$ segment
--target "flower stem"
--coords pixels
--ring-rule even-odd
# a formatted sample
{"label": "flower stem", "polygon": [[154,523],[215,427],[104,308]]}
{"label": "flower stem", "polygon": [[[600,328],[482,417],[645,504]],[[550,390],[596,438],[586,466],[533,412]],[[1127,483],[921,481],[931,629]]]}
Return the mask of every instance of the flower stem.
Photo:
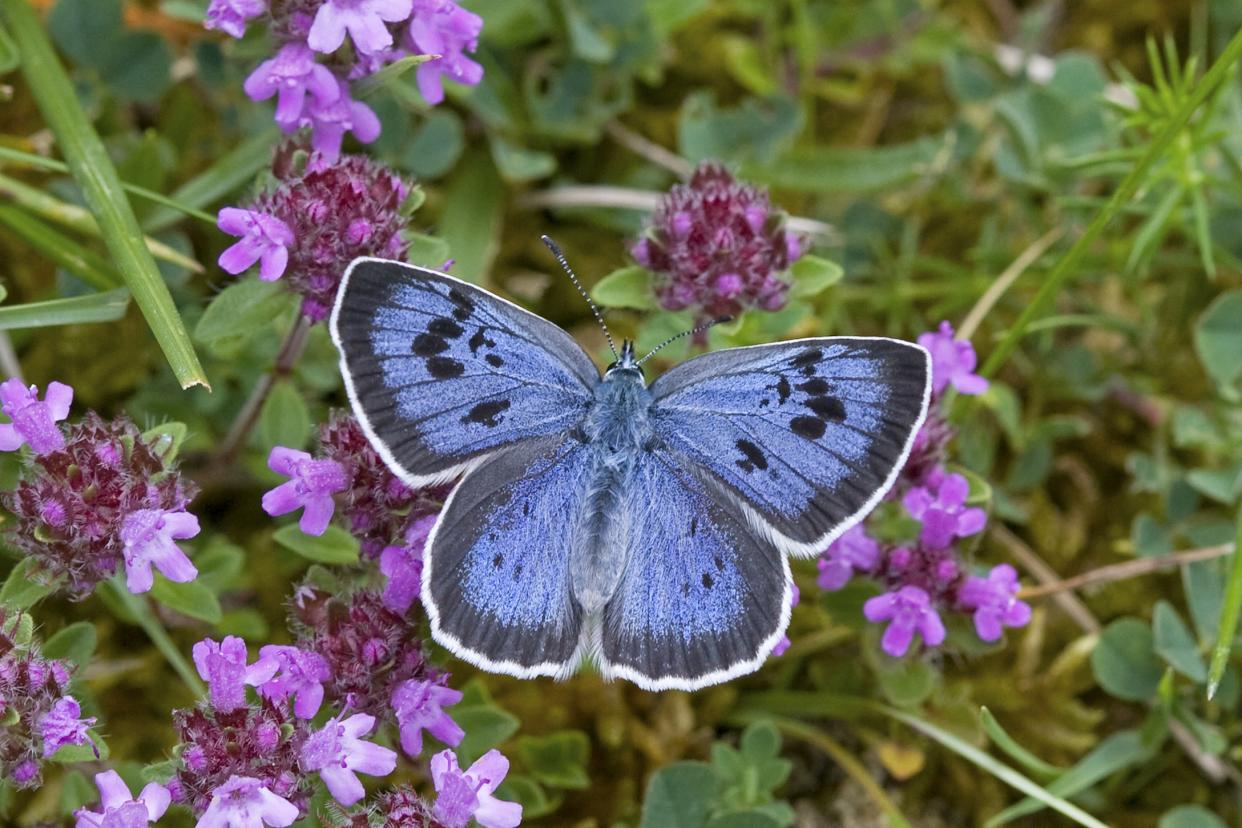
{"label": "flower stem", "polygon": [[203,697],[206,693],[206,688],[194,669],[182,653],[154,612],[145,596],[136,595],[130,592],[118,576],[108,583],[114,596],[133,617],[136,623],[141,627],[177,674],[196,697]]}
{"label": "flower stem", "polygon": [[289,332],[270,370],[260,378],[233,423],[217,453],[217,462],[226,463],[234,458],[258,420],[264,404],[278,380],[290,374],[305,349],[312,321],[303,315],[299,315],[296,322]]}

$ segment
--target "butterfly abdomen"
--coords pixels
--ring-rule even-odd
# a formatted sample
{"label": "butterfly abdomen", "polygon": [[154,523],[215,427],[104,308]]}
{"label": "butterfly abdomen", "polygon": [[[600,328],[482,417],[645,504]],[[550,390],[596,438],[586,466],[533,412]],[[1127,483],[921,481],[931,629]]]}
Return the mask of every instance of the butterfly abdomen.
{"label": "butterfly abdomen", "polygon": [[599,382],[591,409],[584,421],[581,431],[592,459],[591,483],[571,546],[570,574],[575,597],[585,613],[599,612],[613,595],[624,571],[626,553],[625,498],[629,492],[637,459],[654,434],[648,419],[650,396],[639,374],[615,372]]}

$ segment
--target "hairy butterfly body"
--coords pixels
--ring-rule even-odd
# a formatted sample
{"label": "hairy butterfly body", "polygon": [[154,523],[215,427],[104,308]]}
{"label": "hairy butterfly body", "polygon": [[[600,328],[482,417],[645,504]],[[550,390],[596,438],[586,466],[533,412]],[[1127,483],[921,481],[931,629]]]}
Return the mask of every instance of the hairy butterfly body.
{"label": "hairy butterfly body", "polygon": [[770,653],[788,624],[792,584],[787,555],[814,555],[868,512],[891,487],[926,413],[930,389],[930,358],[920,346],[890,339],[821,338],[713,352],[671,369],[649,387],[629,342],[603,376],[570,336],[551,323],[475,286],[433,271],[385,260],[358,259],[344,276],[330,323],[351,403],[370,440],[398,476],[415,487],[462,477],[446,504],[424,552],[422,595],[437,642],[482,668],[523,677],[568,675],[590,657],[606,676],[626,678],[648,689],[695,689],[755,670]]}

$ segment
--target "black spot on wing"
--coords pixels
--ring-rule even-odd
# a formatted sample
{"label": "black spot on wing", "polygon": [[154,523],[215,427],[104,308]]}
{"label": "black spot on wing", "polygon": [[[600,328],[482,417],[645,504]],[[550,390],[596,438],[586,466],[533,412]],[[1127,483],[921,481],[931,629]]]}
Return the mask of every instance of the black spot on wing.
{"label": "black spot on wing", "polygon": [[790,423],[790,428],[794,433],[807,439],[815,440],[823,436],[826,430],[826,423],[818,417],[800,415],[792,419]]}
{"label": "black spot on wing", "polygon": [[495,347],[496,343],[486,336],[486,327],[480,327],[468,342],[468,344],[472,354],[477,356],[479,349],[484,346],[491,348]]}
{"label": "black spot on wing", "polygon": [[473,302],[462,292],[458,289],[454,287],[449,289],[448,298],[456,306],[452,312],[455,319],[463,322],[467,320],[475,310]]}
{"label": "black spot on wing", "polygon": [[504,364],[504,360],[499,356],[495,354],[489,354],[484,358],[488,364],[495,368],[501,368]]}
{"label": "black spot on wing", "polygon": [[445,317],[437,317],[430,322],[428,326],[428,333],[448,339],[455,339],[459,337],[464,333],[464,329],[452,319]]}
{"label": "black spot on wing", "polygon": [[742,454],[742,458],[736,461],[736,464],[748,473],[753,471],[757,468],[761,470],[766,470],[769,464],[763,452],[753,443],[744,439],[738,439],[735,445]]}
{"label": "black spot on wing", "polygon": [[703,573],[701,581],[705,589],[711,589],[714,584],[714,580],[709,573]]}
{"label": "black spot on wing", "polygon": [[510,407],[510,401],[502,399],[480,403],[474,406],[462,419],[462,423],[477,423],[491,428],[499,425],[502,420],[501,414]]}
{"label": "black spot on wing", "polygon": [[805,402],[806,407],[813,411],[821,420],[836,422],[845,421],[846,413],[843,403],[839,398],[827,396],[817,396],[809,399]]}
{"label": "black spot on wing", "polygon": [[821,378],[813,378],[797,385],[797,389],[811,395],[821,395],[825,394],[830,390],[830,386],[828,382]]}
{"label": "black spot on wing", "polygon": [[691,519],[691,523],[689,529],[689,533],[691,537],[695,537],[697,533],[697,517]]}
{"label": "black spot on wing", "polygon": [[465,367],[460,361],[448,357],[434,356],[426,361],[427,370],[434,379],[450,379],[458,377],[464,373]]}
{"label": "black spot on wing", "polygon": [[430,333],[422,333],[417,336],[413,343],[412,350],[415,355],[421,357],[430,357],[448,350],[450,346],[446,340],[441,336]]}
{"label": "black spot on wing", "polygon": [[503,561],[503,555],[500,553],[496,553],[491,562],[494,568],[498,568],[502,565]]}
{"label": "black spot on wing", "polygon": [[806,376],[812,376],[816,374],[817,366],[823,359],[823,350],[817,347],[812,347],[801,352],[791,360],[792,367],[799,369],[802,374]]}

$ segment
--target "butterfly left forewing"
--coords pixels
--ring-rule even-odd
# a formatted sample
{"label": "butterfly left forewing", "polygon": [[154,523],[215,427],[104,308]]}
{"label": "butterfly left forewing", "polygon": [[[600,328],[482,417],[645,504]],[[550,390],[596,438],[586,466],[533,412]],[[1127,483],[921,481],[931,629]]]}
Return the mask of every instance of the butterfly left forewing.
{"label": "butterfly left forewing", "polygon": [[457,656],[485,669],[522,677],[569,674],[577,664],[583,618],[572,591],[569,550],[588,488],[592,465],[579,440],[553,437],[530,440],[498,451],[483,467],[468,473],[447,501],[424,551],[422,600],[431,619],[433,637]]}
{"label": "butterfly left forewing", "polygon": [[669,451],[711,475],[731,492],[756,525],[784,551],[797,555],[814,555],[873,508],[893,484],[926,414],[930,395],[930,357],[921,346],[893,339],[841,337],[812,339],[718,351],[695,358],[667,372],[654,383],[652,418],[657,436]]}
{"label": "butterfly left forewing", "polygon": [[618,518],[625,524],[625,564],[612,597],[604,608],[598,631],[598,654],[603,675],[628,679],[648,690],[680,689],[692,690],[754,671],[767,657],[783,633],[789,618],[791,583],[787,558],[765,535],[754,531],[726,491],[713,481],[701,477],[673,456],[657,448],[638,457]]}
{"label": "butterfly left forewing", "polygon": [[564,433],[578,423],[589,405],[598,370],[572,338],[557,326],[490,293],[448,275],[397,262],[359,258],[344,275],[329,327],[341,355],[341,367],[353,408],[371,441],[393,470],[408,483],[420,486],[451,479],[501,447],[523,440]]}

